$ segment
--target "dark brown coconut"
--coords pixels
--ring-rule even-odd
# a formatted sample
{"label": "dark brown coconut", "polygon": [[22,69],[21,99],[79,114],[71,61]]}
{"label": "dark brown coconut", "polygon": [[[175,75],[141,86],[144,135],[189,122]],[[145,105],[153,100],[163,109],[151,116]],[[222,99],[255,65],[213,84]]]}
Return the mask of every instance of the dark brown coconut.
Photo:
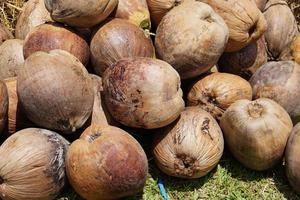
{"label": "dark brown coconut", "polygon": [[118,61],[114,66],[107,69],[103,77],[103,84],[106,104],[110,112],[115,119],[121,123],[130,127],[151,129],[165,126],[173,122],[180,114],[184,107],[184,103],[182,97],[182,91],[180,87],[180,78],[177,72],[167,63],[156,59],[148,58],[139,58],[131,59],[129,58]]}
{"label": "dark brown coconut", "polygon": [[254,101],[244,100],[240,100],[231,105],[223,115],[220,124],[224,134],[225,140],[231,152],[237,160],[241,162],[245,166],[251,169],[260,171],[269,169],[281,161],[289,135],[293,127],[292,122],[287,112],[278,104],[272,100],[264,98],[261,98]]}
{"label": "dark brown coconut", "polygon": [[14,78],[5,79],[4,82],[7,88],[8,94],[8,112],[7,129],[8,135],[12,135],[16,132],[25,128],[33,127],[33,123],[29,121],[22,109],[20,104],[18,100],[17,91],[17,77],[12,77]]}
{"label": "dark brown coconut", "polygon": [[60,192],[64,186],[66,181],[65,168],[65,157],[69,144],[67,140],[66,140],[58,134],[44,129],[39,129],[32,128],[28,129],[25,129],[16,133],[7,139],[0,147],[0,152],[3,155],[0,159],[0,178],[1,176],[0,193],[1,199],[6,200],[18,199],[45,200],[49,200],[54,199]]}
{"label": "dark brown coconut", "polygon": [[76,192],[81,196],[86,199],[100,200],[105,199],[118,199],[122,197],[133,195],[142,190],[146,180],[148,169],[148,164],[146,156],[142,148],[134,138],[124,131],[118,128],[108,125],[105,115],[102,109],[100,93],[101,91],[101,80],[93,76],[95,97],[92,118],[92,125],[84,131],[80,138],[71,144],[66,160],[66,167],[69,180]]}
{"label": "dark brown coconut", "polygon": [[51,13],[51,17],[56,21],[61,22],[67,24],[71,26],[80,27],[91,27],[96,25],[105,20],[111,13],[116,7],[118,3],[118,0],[79,0],[75,1],[71,0],[44,0],[47,10]]}
{"label": "dark brown coconut", "polygon": [[293,129],[293,130],[289,138],[286,149],[285,157],[286,169],[286,173],[290,184],[296,192],[300,194],[300,159],[299,155],[300,149],[300,123],[298,123]]}
{"label": "dark brown coconut", "polygon": [[138,57],[154,57],[154,48],[151,39],[145,35],[145,33],[136,26],[126,20],[122,19],[113,19],[98,30],[94,36],[92,40],[90,49],[91,51],[91,59],[94,69],[97,74],[102,76],[105,70],[119,60],[123,58]]}
{"label": "dark brown coconut", "polygon": [[179,119],[174,123],[163,129],[162,133],[158,133],[155,137],[154,142],[153,152],[156,163],[161,170],[168,175],[183,178],[198,178],[204,176],[216,166],[220,159],[223,153],[224,145],[223,134],[218,124],[210,114],[198,107],[188,107],[181,114]]}
{"label": "dark brown coconut", "polygon": [[270,60],[290,60],[290,46],[292,42],[298,33],[297,24],[295,18],[286,1],[282,0],[269,0],[264,11],[264,15],[268,23],[268,28],[264,36],[267,44],[268,55]]}
{"label": "dark brown coconut", "polygon": [[51,24],[43,24],[34,28],[27,36],[24,42],[24,55],[25,59],[35,52],[39,51],[43,51],[48,52],[55,49],[59,49],[67,51],[72,54],[76,57],[85,65],[89,62],[89,47],[85,40],[69,28],[68,29],[58,24],[53,23]]}
{"label": "dark brown coconut", "polygon": [[12,39],[13,37],[13,36],[10,31],[8,31],[6,27],[1,24],[0,25],[0,46],[5,40]]}
{"label": "dark brown coconut", "polygon": [[42,52],[36,52],[26,59],[24,66],[19,72],[17,82],[17,91],[20,102],[28,118],[36,124],[49,129],[58,130],[67,133],[75,132],[79,127],[80,129],[89,117],[92,111],[93,99],[92,83],[87,71],[81,63],[74,56],[67,52],[62,50],[53,50],[48,53]]}
{"label": "dark brown coconut", "polygon": [[263,37],[256,42],[250,44],[237,52],[234,52],[224,53],[221,57],[218,63],[218,68],[220,72],[225,72],[235,74],[241,76],[247,80],[251,78],[251,77],[256,71],[260,67],[267,62],[267,53],[265,47],[265,42]]}
{"label": "dark brown coconut", "polygon": [[229,40],[226,47],[225,52],[233,52],[238,51],[253,42],[257,41],[263,34],[267,28],[267,24],[262,13],[261,12],[253,1],[245,0],[202,0],[202,2],[209,4],[225,21],[229,29]]}
{"label": "dark brown coconut", "polygon": [[23,40],[15,39],[11,39],[6,41],[0,46],[0,79],[2,80],[8,78],[17,76],[17,73],[20,68],[22,68],[24,63],[23,48],[24,41]]}
{"label": "dark brown coconut", "polygon": [[147,2],[146,0],[120,0],[117,7],[115,17],[124,19],[128,20],[140,28],[149,30],[151,29],[151,25],[150,14],[148,9]]}
{"label": "dark brown coconut", "polygon": [[50,16],[50,14],[45,7],[44,0],[29,0],[29,1],[25,3],[23,7],[20,15],[18,18],[15,31],[16,38],[24,40],[29,32],[35,27],[45,23],[53,21]]}
{"label": "dark brown coconut", "polygon": [[240,77],[235,75],[224,73],[214,73],[207,76],[200,80],[194,84],[188,94],[188,100],[187,104],[190,106],[198,106],[211,114],[215,119],[219,120],[228,107],[236,101],[241,99],[245,99],[252,100],[252,90],[251,86],[247,81]]}
{"label": "dark brown coconut", "polygon": [[219,15],[215,13],[211,7],[206,4],[192,0],[188,0],[173,9],[165,15],[158,27],[155,42],[155,46],[157,51],[158,57],[172,65],[179,73],[182,79],[192,78],[206,72],[215,65],[223,52],[228,39],[228,29],[223,19]]}
{"label": "dark brown coconut", "polygon": [[298,122],[300,119],[300,101],[299,103],[300,95],[300,66],[296,63],[292,61],[282,61],[278,62],[269,62],[262,66],[253,76],[250,80],[253,90],[253,95],[254,99],[261,98],[269,98],[275,101],[281,105],[290,115],[294,122]]}
{"label": "dark brown coconut", "polygon": [[71,145],[66,159],[66,163],[68,178],[75,191],[81,196],[86,199],[102,200],[103,199],[118,199],[122,197],[136,194],[142,190],[146,180],[148,170],[147,159],[145,154],[142,148],[134,138],[124,131],[118,128],[109,126],[103,127],[92,126],[85,131],[80,138]]}
{"label": "dark brown coconut", "polygon": [[2,132],[5,127],[7,120],[8,104],[8,94],[6,86],[1,80],[0,82],[0,133],[2,133]]}

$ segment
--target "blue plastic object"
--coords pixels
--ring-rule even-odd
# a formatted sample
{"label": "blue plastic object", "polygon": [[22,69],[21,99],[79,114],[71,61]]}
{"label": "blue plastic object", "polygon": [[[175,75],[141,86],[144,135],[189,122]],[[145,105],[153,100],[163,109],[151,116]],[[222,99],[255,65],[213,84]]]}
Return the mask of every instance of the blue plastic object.
{"label": "blue plastic object", "polygon": [[164,184],[161,178],[158,179],[158,184],[160,192],[164,200],[169,200],[168,197],[167,193],[165,189]]}

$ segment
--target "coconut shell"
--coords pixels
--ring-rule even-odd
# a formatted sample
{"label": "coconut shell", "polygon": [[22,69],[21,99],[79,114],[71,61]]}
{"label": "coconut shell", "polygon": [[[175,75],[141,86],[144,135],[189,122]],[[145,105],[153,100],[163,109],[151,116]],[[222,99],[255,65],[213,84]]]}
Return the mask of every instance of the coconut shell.
{"label": "coconut shell", "polygon": [[261,12],[253,1],[245,0],[226,0],[228,1],[220,0],[202,0],[202,2],[209,4],[225,21],[229,29],[229,40],[226,47],[225,52],[233,52],[238,51],[253,42],[259,39],[267,29],[267,24],[262,13]]}
{"label": "coconut shell", "polygon": [[300,34],[298,34],[298,35],[293,42],[291,46],[292,54],[295,61],[296,62],[299,64],[300,64]]}
{"label": "coconut shell", "polygon": [[180,114],[184,107],[184,103],[182,97],[182,91],[180,87],[180,78],[177,72],[167,63],[157,59],[147,58],[129,58],[118,61],[113,67],[107,69],[103,77],[103,83],[105,98],[105,102],[112,116],[119,122],[129,127],[151,129],[163,127],[173,122]]}
{"label": "coconut shell", "polygon": [[23,49],[24,40],[15,39],[11,39],[6,41],[0,46],[0,79],[2,80],[8,78],[17,76],[18,70],[23,67],[24,62]]}
{"label": "coconut shell", "polygon": [[281,61],[279,62],[269,62],[262,66],[253,76],[250,80],[253,90],[253,96],[255,99],[264,97],[265,98],[269,98],[275,101],[281,105],[290,115],[294,122],[298,122],[300,119],[300,105],[299,101],[300,95],[300,87],[299,89],[300,81],[300,65],[292,61]]}
{"label": "coconut shell", "polygon": [[29,0],[29,1],[25,3],[23,7],[20,15],[18,18],[15,30],[15,34],[16,38],[24,40],[28,33],[35,27],[45,23],[53,21],[50,16],[50,14],[45,7],[44,0]]}
{"label": "coconut shell", "polygon": [[219,71],[224,72],[235,74],[240,76],[248,80],[261,66],[267,62],[267,52],[265,48],[265,43],[264,38],[262,38],[257,41],[253,43],[252,43],[240,50],[236,52],[232,52],[224,53],[221,57],[218,63],[218,67]]}
{"label": "coconut shell", "polygon": [[116,11],[115,17],[124,19],[128,20],[140,28],[150,30],[151,28],[151,23],[150,14],[148,9],[147,2],[146,0],[120,0],[118,4]]}
{"label": "coconut shell", "polygon": [[4,26],[1,24],[0,25],[0,45],[5,41],[9,39],[12,39],[13,37],[13,36],[9,30]]}
{"label": "coconut shell", "polygon": [[264,36],[267,44],[268,55],[270,60],[290,60],[291,56],[290,47],[291,43],[299,32],[297,26],[295,18],[286,1],[280,0],[269,0],[264,11],[264,15],[268,23],[268,28]]}
{"label": "coconut shell", "polygon": [[65,133],[71,133],[82,127],[91,114],[93,105],[93,97],[94,99],[91,80],[87,71],[81,63],[74,56],[67,52],[62,50],[53,50],[48,53],[42,52],[36,52],[26,59],[24,66],[18,75],[17,84],[17,93],[21,104],[28,118],[38,126],[61,131]]}
{"label": "coconut shell", "polygon": [[59,24],[51,23],[53,24],[43,24],[34,28],[27,36],[24,42],[24,55],[25,59],[29,57],[32,54],[38,51],[43,51],[48,52],[55,49],[59,49],[67,51],[72,54],[76,57],[85,65],[89,62],[89,47],[87,43],[83,38],[78,35],[70,28],[66,28]]}
{"label": "coconut shell", "polygon": [[45,5],[47,9],[50,13],[52,18],[56,21],[60,22],[76,27],[91,27],[96,25],[105,20],[112,12],[116,7],[118,3],[118,0],[80,0],[76,1],[70,0],[45,0]]}
{"label": "coconut shell", "polygon": [[7,120],[8,104],[8,94],[6,86],[1,80],[0,82],[0,133],[2,133],[2,132],[5,127]]}
{"label": "coconut shell", "polygon": [[281,106],[271,99],[261,98],[254,101],[244,100],[239,100],[232,104],[222,116],[220,125],[223,131],[226,143],[234,157],[245,166],[251,169],[260,171],[269,169],[281,161],[282,159],[287,141],[293,126],[292,122],[288,114]]}
{"label": "coconut shell", "polygon": [[168,175],[183,178],[197,178],[205,176],[208,173],[217,165],[223,153],[224,145],[224,141],[222,132],[217,122],[210,114],[198,107],[187,107],[181,114],[179,119],[174,123],[163,129],[162,133],[158,133],[155,137],[154,142],[153,152],[156,163],[161,170]]}
{"label": "coconut shell", "polygon": [[86,199],[100,200],[104,199],[109,200],[118,199],[122,197],[132,195],[142,191],[147,177],[148,167],[147,158],[142,148],[135,139],[123,130],[111,126],[103,127],[92,126],[85,131],[79,139],[71,144],[66,160],[66,167],[69,180],[76,192],[81,196]]}
{"label": "coconut shell", "polygon": [[92,40],[90,49],[91,53],[91,59],[94,70],[97,74],[102,76],[106,69],[114,64],[119,60],[123,58],[138,57],[154,57],[155,51],[151,39],[145,35],[145,33],[136,26],[126,20],[122,19],[113,19],[98,30],[94,36]]}
{"label": "coconut shell", "polygon": [[299,156],[300,148],[300,123],[298,123],[293,129],[288,141],[286,149],[285,157],[286,169],[286,173],[290,184],[297,193],[300,194],[300,160]]}
{"label": "coconut shell", "polygon": [[179,73],[182,79],[193,78],[210,70],[217,62],[223,52],[228,39],[228,29],[223,19],[219,15],[215,13],[211,7],[206,4],[192,0],[186,1],[169,11],[165,16],[160,23],[157,30],[155,42],[158,57],[172,65]]}
{"label": "coconut shell", "polygon": [[240,77],[235,75],[224,73],[214,73],[207,76],[200,80],[194,84],[188,94],[188,99],[187,104],[190,106],[198,106],[211,114],[215,119],[219,120],[228,107],[236,101],[241,99],[245,99],[252,100],[252,90],[251,86],[247,81]]}
{"label": "coconut shell", "polygon": [[69,145],[68,141],[56,133],[54,132],[42,129],[29,128],[31,129],[25,129],[16,133],[10,137],[1,145],[0,150],[1,155],[5,155],[0,157],[0,178],[1,176],[0,193],[1,199],[6,200],[18,199],[39,200],[52,200],[58,195],[64,186],[66,181],[65,168],[65,164],[64,160]]}
{"label": "coconut shell", "polygon": [[8,108],[8,116],[7,127],[8,135],[11,135],[20,130],[35,126],[28,119],[25,114],[18,100],[17,91],[17,77],[12,77],[14,78],[9,78],[4,80],[4,82],[7,88],[8,94],[8,103],[9,101]]}

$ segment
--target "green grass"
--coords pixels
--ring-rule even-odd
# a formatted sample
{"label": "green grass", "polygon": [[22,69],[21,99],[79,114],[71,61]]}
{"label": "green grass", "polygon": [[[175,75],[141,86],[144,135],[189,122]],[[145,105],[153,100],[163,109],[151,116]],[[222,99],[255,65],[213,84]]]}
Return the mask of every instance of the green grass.
{"label": "green grass", "polygon": [[[138,200],[142,199],[147,200],[163,200],[160,194],[157,183],[158,177],[160,177],[164,182],[170,200],[212,200],[216,199],[237,200],[247,199],[252,200],[270,200],[284,199],[293,200],[300,200],[300,196],[297,196],[292,190],[288,184],[285,174],[283,165],[279,165],[271,170],[264,172],[256,172],[245,168],[227,153],[225,153],[218,166],[213,171],[203,178],[192,180],[186,180],[169,177],[165,175],[157,169],[154,163],[150,160],[150,166],[149,175],[143,192],[133,197],[129,197],[123,200]],[[59,199],[62,200],[81,200],[72,189],[68,188]]]}
{"label": "green grass", "polygon": [[[279,200],[283,199],[292,200],[300,200],[300,196],[297,196],[290,187],[286,178],[284,166],[280,164],[276,166],[272,169],[264,172],[257,172],[244,167],[232,157],[230,153],[225,150],[224,154],[217,167],[206,176],[198,179],[190,180],[169,177],[161,172],[156,166],[150,153],[152,137],[156,130],[143,130],[144,134],[139,134],[140,130],[137,129],[123,128],[130,133],[142,144],[149,159],[149,175],[145,186],[143,192],[133,197],[129,197],[122,200],[163,200],[159,190],[157,182],[158,178],[162,178],[170,200],[253,200]],[[69,186],[67,188],[58,200],[82,200]]]}

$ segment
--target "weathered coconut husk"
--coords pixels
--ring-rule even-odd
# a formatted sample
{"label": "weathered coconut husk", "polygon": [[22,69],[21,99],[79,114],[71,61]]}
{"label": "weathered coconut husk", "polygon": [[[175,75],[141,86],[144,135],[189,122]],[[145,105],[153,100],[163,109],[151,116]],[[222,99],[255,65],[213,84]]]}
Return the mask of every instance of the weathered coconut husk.
{"label": "weathered coconut husk", "polygon": [[151,23],[150,14],[148,8],[147,1],[145,0],[120,0],[116,9],[115,17],[124,19],[128,20],[140,28],[150,30],[151,28]]}
{"label": "weathered coconut husk", "polygon": [[290,184],[297,193],[300,194],[300,159],[299,155],[300,149],[300,123],[298,123],[293,129],[288,141],[286,149],[285,157],[286,169],[287,178],[288,178]]}
{"label": "weathered coconut husk", "polygon": [[113,126],[121,126],[121,124],[114,119],[110,113],[106,105],[104,99],[104,95],[105,97],[103,86],[102,79],[101,77],[94,74],[90,74],[90,76],[94,84],[94,88],[95,86],[97,90],[95,93],[97,96],[94,97],[93,113],[91,116],[91,124],[88,125],[92,125],[92,122],[99,124],[101,122],[99,121],[104,121],[104,126],[108,125]]}
{"label": "weathered coconut husk", "polygon": [[253,90],[253,95],[254,99],[261,98],[269,98],[275,101],[283,107],[290,115],[294,122],[298,122],[300,119],[300,105],[299,101],[300,95],[300,86],[299,88],[300,80],[300,65],[292,61],[282,61],[278,62],[269,62],[264,65],[254,74],[250,80]]}
{"label": "weathered coconut husk", "polygon": [[224,73],[213,73],[196,82],[192,87],[188,94],[187,100],[188,98],[187,104],[190,106],[197,106],[203,109],[211,114],[215,119],[219,120],[228,107],[236,101],[241,99],[245,99],[252,100],[252,90],[251,86],[247,81],[240,77],[235,75]]}
{"label": "weathered coconut husk", "polygon": [[206,4],[192,0],[188,0],[177,6],[167,13],[160,23],[157,29],[155,41],[155,45],[158,57],[172,65],[179,73],[182,79],[194,78],[210,70],[217,62],[223,52],[228,39],[228,29],[223,19],[217,14],[214,11],[211,7]]}
{"label": "weathered coconut husk", "polygon": [[5,40],[12,39],[13,37],[13,36],[9,30],[4,26],[1,24],[0,25],[0,46]]}
{"label": "weathered coconut husk", "polygon": [[105,102],[110,112],[115,119],[124,125],[131,127],[138,128],[153,129],[163,127],[175,121],[184,108],[184,103],[182,97],[182,91],[180,87],[180,78],[177,72],[167,63],[157,59],[147,58],[131,58],[123,59],[118,62],[112,67],[108,68],[104,74],[103,79],[103,83],[105,98]]}
{"label": "weathered coconut husk", "polygon": [[297,34],[299,34],[295,18],[286,1],[282,0],[269,0],[264,11],[264,15],[266,19],[268,24],[268,28],[265,34],[264,34],[266,42],[266,47],[268,51],[269,60],[291,60],[291,55],[290,46]]}
{"label": "weathered coconut husk", "polygon": [[136,26],[126,20],[122,19],[113,19],[100,28],[96,33],[92,39],[90,48],[91,54],[91,61],[96,74],[102,76],[104,72],[107,68],[112,66],[119,60],[124,58],[143,57],[155,57],[155,51],[151,39],[140,29]]}
{"label": "weathered coconut husk", "polygon": [[292,55],[296,63],[297,62],[299,65],[300,63],[300,34],[298,34],[298,35],[292,43],[291,48],[292,51]]}
{"label": "weathered coconut husk", "polygon": [[86,65],[88,63],[90,54],[89,50],[89,46],[85,40],[78,34],[75,31],[68,27],[64,27],[63,25],[56,23],[52,23],[50,24],[43,24],[33,28],[31,32],[26,36],[24,43],[24,55],[25,59],[34,53],[40,51],[48,52],[52,50],[59,49],[67,51],[73,55],[80,60],[82,64]]}
{"label": "weathered coconut husk", "polygon": [[52,18],[56,21],[60,22],[76,27],[91,27],[96,25],[105,20],[112,12],[116,7],[118,3],[118,0],[79,0],[75,1],[71,0],[45,0],[45,5],[47,9],[50,13]]}
{"label": "weathered coconut husk", "polygon": [[9,39],[11,40],[6,40],[0,47],[0,79],[2,80],[8,78],[17,76],[18,70],[23,67],[24,62],[23,49],[24,40],[14,39]]}
{"label": "weathered coconut husk", "polygon": [[103,127],[92,126],[85,131],[78,140],[75,141],[70,147],[66,160],[66,167],[69,180],[72,186],[79,195],[86,199],[102,200],[103,199],[118,199],[122,197],[133,195],[139,192],[143,189],[147,176],[148,169],[147,158],[142,148],[134,138],[124,131],[118,128],[109,126]]}
{"label": "weathered coconut husk", "polygon": [[61,50],[53,50],[48,53],[44,52],[36,52],[26,59],[24,66],[19,72],[17,79],[17,93],[21,104],[27,117],[33,122],[39,126],[54,130],[58,130],[64,133],[71,133],[82,127],[89,117],[92,111],[94,95],[92,88],[92,82],[90,76],[85,68],[76,57],[65,51]]}
{"label": "weathered coconut husk", "polygon": [[205,176],[208,173],[217,165],[223,153],[224,145],[223,134],[217,122],[210,114],[198,107],[188,107],[181,113],[180,118],[160,132],[156,134],[154,141],[153,152],[156,163],[163,172],[171,176],[191,179]]}
{"label": "weathered coconut husk", "polygon": [[14,77],[6,79],[5,78],[4,82],[7,88],[8,94],[8,114],[7,127],[7,131],[8,135],[11,135],[20,130],[31,127],[34,127],[33,123],[29,121],[29,120],[23,110],[18,100],[17,91],[17,77]]}
{"label": "weathered coconut husk", "polygon": [[287,141],[293,126],[292,122],[288,114],[281,106],[271,99],[261,98],[254,101],[246,100],[238,100],[228,108],[221,119],[220,125],[223,131],[226,143],[234,157],[245,166],[251,169],[260,171],[269,169],[281,161],[283,156]]}
{"label": "weathered coconut husk", "polygon": [[158,26],[161,20],[167,12],[171,10],[174,7],[182,2],[182,0],[147,0],[147,2],[149,9],[152,22],[156,28]]}
{"label": "weathered coconut husk", "polygon": [[6,125],[7,120],[8,104],[8,94],[6,86],[1,80],[0,83],[0,132],[1,134]]}
{"label": "weathered coconut husk", "polygon": [[142,148],[134,138],[124,131],[118,128],[108,125],[108,121],[101,105],[101,78],[96,76],[92,76],[93,82],[94,96],[95,96],[93,109],[91,126],[85,130],[78,140],[71,144],[66,160],[66,167],[69,180],[76,192],[81,196],[86,199],[102,200],[103,199],[118,199],[122,197],[133,195],[142,190],[146,180],[148,168],[147,158]]}
{"label": "weathered coconut husk", "polygon": [[50,14],[45,7],[44,0],[29,0],[29,1],[25,3],[23,7],[20,15],[18,18],[15,30],[15,34],[16,38],[24,40],[28,33],[35,27],[45,23],[53,21],[50,16]]}
{"label": "weathered coconut husk", "polygon": [[230,52],[238,51],[246,46],[251,43],[259,39],[267,29],[267,24],[265,19],[263,15],[254,2],[249,0],[226,0],[228,1],[220,0],[200,0],[203,2],[208,4],[223,18],[227,25],[229,29],[229,39],[225,51]]}
{"label": "weathered coconut husk", "polygon": [[263,12],[266,6],[266,4],[268,0],[254,0],[254,2],[255,2],[257,6],[260,10],[261,11]]}
{"label": "weathered coconut husk", "polygon": [[263,37],[262,38],[255,42],[250,44],[237,52],[232,52],[224,53],[220,58],[218,64],[218,68],[220,72],[225,72],[235,74],[240,76],[248,80],[262,65],[266,63],[268,58],[265,46],[265,41]]}
{"label": "weathered coconut husk", "polygon": [[0,178],[1,176],[0,193],[1,199],[6,200],[19,199],[42,200],[50,200],[59,195],[66,182],[65,167],[65,156],[68,150],[69,142],[57,133],[43,129],[29,128],[31,129],[25,129],[16,133],[10,137],[1,145],[0,150],[1,154],[6,156],[1,156],[0,161]]}

